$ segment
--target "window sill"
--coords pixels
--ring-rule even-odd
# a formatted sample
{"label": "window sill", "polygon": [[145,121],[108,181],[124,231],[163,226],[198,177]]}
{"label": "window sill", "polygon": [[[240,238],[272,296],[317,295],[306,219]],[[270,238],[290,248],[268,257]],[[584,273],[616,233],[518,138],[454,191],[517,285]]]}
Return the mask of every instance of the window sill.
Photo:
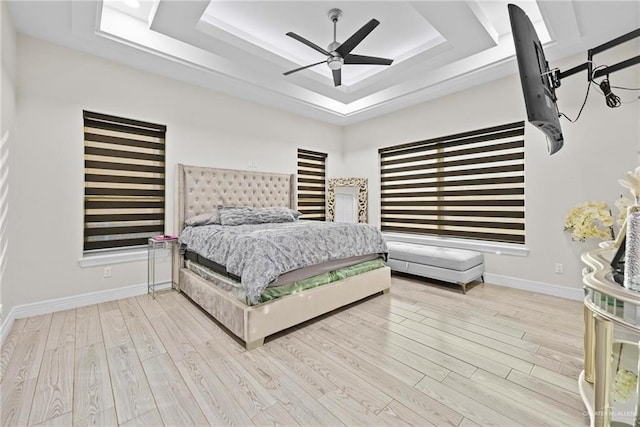
{"label": "window sill", "polygon": [[383,235],[387,241],[394,241],[444,247],[474,250],[479,252],[497,254],[497,255],[528,256],[529,252],[528,248],[524,246],[513,244],[485,241],[449,238],[430,236],[423,236],[386,232],[382,232]]}
{"label": "window sill", "polygon": [[123,250],[106,253],[88,254],[83,255],[78,261],[80,267],[84,268],[107,265],[125,263],[129,262],[144,261],[148,259],[147,248],[137,248],[135,249]]}

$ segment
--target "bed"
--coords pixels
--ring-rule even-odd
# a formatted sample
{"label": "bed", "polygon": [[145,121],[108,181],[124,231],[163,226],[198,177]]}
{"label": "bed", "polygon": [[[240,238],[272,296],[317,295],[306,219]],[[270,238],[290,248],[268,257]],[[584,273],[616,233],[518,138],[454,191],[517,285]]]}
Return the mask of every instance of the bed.
{"label": "bed", "polygon": [[[245,343],[247,350],[263,345],[265,337],[377,293],[388,292],[390,285],[390,269],[385,266],[286,296],[255,305],[248,305],[239,300],[236,295],[187,268],[184,254],[180,253],[175,258],[173,281],[178,290],[190,298]],[[281,207],[296,208],[295,175],[269,173],[189,166],[179,164],[177,172],[176,230],[181,234],[185,228],[185,219],[212,211],[220,205],[232,206],[271,207]]]}

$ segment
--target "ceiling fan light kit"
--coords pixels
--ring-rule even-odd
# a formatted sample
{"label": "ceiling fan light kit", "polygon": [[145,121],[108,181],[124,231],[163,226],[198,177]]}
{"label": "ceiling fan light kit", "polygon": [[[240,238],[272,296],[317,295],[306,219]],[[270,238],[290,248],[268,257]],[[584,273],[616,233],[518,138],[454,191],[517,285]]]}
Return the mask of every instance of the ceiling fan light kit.
{"label": "ceiling fan light kit", "polygon": [[344,61],[343,58],[339,57],[340,56],[336,56],[334,57],[328,58],[327,61],[328,67],[332,70],[340,70],[342,67]]}
{"label": "ceiling fan light kit", "polygon": [[328,66],[332,71],[334,82],[336,87],[341,85],[341,72],[342,66],[346,64],[371,65],[391,65],[393,60],[385,58],[374,57],[351,54],[350,52],[380,24],[375,18],[371,20],[357,31],[348,39],[343,43],[336,42],[336,33],[337,23],[342,15],[342,10],[335,8],[328,10],[328,17],[333,23],[333,41],[328,46],[326,50],[306,39],[292,32],[287,33],[286,35],[302,43],[323,54],[327,57],[325,60],[288,71],[282,74],[288,75],[326,62]]}

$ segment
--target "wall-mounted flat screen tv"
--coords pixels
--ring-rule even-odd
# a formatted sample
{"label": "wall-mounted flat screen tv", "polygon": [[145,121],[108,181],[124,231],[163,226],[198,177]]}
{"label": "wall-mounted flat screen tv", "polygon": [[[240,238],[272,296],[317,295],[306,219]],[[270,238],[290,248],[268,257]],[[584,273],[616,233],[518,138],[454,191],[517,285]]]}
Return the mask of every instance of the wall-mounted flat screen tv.
{"label": "wall-mounted flat screen tv", "polygon": [[547,137],[549,154],[553,154],[561,149],[564,141],[560,124],[552,73],[551,73],[540,41],[532,23],[524,11],[515,5],[509,3],[508,8],[522,88],[529,122],[539,128]]}

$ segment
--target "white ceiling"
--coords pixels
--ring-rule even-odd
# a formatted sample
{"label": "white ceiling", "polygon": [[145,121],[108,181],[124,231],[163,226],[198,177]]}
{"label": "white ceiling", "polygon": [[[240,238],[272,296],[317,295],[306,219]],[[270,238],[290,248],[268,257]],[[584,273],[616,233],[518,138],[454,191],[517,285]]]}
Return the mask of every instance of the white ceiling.
{"label": "white ceiling", "polygon": [[[68,47],[88,52],[152,72],[336,124],[349,124],[442,96],[517,72],[505,1],[350,1],[295,1],[143,0],[136,9],[119,0],[97,1],[9,1],[10,11],[18,31]],[[554,1],[512,0],[528,13],[545,45],[546,58],[551,61],[573,54],[586,54],[587,49],[640,27],[640,1]],[[333,26],[326,14],[334,6],[344,10],[337,28],[337,40],[342,42],[372,18],[381,23],[352,53],[391,58],[395,61],[392,66],[347,65],[343,67],[342,87],[334,87],[330,69],[324,64],[287,76],[283,72],[325,59],[322,54],[285,35],[290,30],[324,48],[333,40]]]}

